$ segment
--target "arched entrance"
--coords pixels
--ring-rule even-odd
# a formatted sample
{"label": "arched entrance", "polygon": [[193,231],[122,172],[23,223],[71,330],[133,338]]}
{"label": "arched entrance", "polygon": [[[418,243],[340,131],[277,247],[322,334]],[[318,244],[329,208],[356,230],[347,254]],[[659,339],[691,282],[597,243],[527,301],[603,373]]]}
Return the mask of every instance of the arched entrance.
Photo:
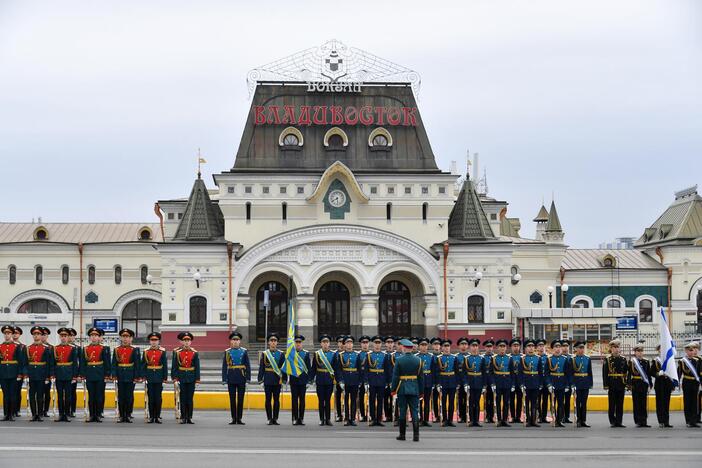
{"label": "arched entrance", "polygon": [[411,335],[411,297],[409,289],[403,282],[395,280],[387,282],[381,286],[379,293],[379,324],[378,328],[379,334],[385,336],[392,335],[396,336],[407,337]]}
{"label": "arched entrance", "polygon": [[321,286],[319,290],[317,299],[318,331],[318,335],[328,334],[334,337],[340,335],[350,333],[350,294],[348,288],[342,283],[338,281],[328,281]]}
{"label": "arched entrance", "polygon": [[268,312],[268,324],[267,329],[268,333],[277,333],[280,339],[287,337],[288,303],[288,290],[282,283],[275,281],[269,281],[262,284],[258,289],[256,295],[256,341],[265,341],[266,335],[266,307],[264,301],[266,289],[269,295]]}
{"label": "arched entrance", "polygon": [[131,329],[135,331],[135,342],[140,342],[145,343],[149,333],[158,331],[161,324],[161,303],[155,300],[146,298],[142,298],[133,300],[126,304],[122,311],[121,324],[122,327]]}

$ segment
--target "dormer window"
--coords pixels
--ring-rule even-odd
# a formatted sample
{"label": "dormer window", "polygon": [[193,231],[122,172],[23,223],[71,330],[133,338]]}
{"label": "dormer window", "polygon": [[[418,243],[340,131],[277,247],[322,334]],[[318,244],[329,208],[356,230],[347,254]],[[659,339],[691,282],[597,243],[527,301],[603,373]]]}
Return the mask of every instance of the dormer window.
{"label": "dormer window", "polygon": [[152,234],[151,230],[147,227],[143,227],[139,230],[138,235],[138,240],[143,241],[147,241],[152,240]]}
{"label": "dormer window", "polygon": [[287,150],[298,151],[302,148],[304,139],[302,134],[299,130],[294,127],[286,127],[281,133],[279,137],[279,145],[282,150]]}
{"label": "dormer window", "polygon": [[389,151],[393,144],[391,135],[385,128],[379,127],[371,132],[369,136],[368,143],[371,151]]}
{"label": "dormer window", "polygon": [[616,266],[616,260],[614,256],[608,254],[603,258],[602,263],[605,268],[615,268]]}
{"label": "dormer window", "polygon": [[42,226],[37,228],[34,232],[34,236],[33,236],[35,241],[46,241],[50,238],[49,237],[47,229]]}

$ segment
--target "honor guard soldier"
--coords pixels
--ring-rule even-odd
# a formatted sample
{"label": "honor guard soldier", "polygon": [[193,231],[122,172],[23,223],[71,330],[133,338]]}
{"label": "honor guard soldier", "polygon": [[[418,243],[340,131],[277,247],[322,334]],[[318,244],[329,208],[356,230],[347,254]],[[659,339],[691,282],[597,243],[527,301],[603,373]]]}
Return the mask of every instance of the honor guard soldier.
{"label": "honor guard soldier", "polygon": [[265,398],[265,408],[268,421],[268,425],[279,425],[277,420],[279,415],[280,405],[280,396],[282,384],[286,382],[287,377],[282,371],[282,367],[284,363],[285,357],[281,351],[277,350],[278,338],[277,334],[271,334],[267,337],[268,349],[263,352],[260,357],[258,375],[258,382],[264,386]]}
{"label": "honor guard soldier", "polygon": [[33,326],[30,331],[33,338],[33,343],[26,348],[27,356],[25,363],[26,365],[26,374],[29,380],[29,394],[30,406],[32,417],[31,421],[42,421],[42,417],[44,413],[44,394],[46,386],[46,382],[50,382],[51,377],[53,374],[53,357],[52,352],[48,346],[42,341],[43,331],[43,327],[37,326]]}
{"label": "honor guard soldier", "polygon": [[[49,417],[49,412],[51,405],[51,395],[52,379],[45,383],[44,393],[43,412],[43,417]],[[42,341],[49,349],[53,356],[53,346],[48,341],[49,337],[51,333],[50,329],[46,327],[41,327],[42,331]]]}
{"label": "honor guard soldier", "polygon": [[[440,396],[439,392],[436,387],[436,382],[438,382],[438,373],[437,375],[437,379],[433,388],[432,393],[432,411],[434,415],[433,423],[441,423]],[[432,349],[432,353],[438,361],[438,358],[441,354],[441,339],[437,337],[433,337],[430,342]]]}
{"label": "honor guard soldier", "polygon": [[422,396],[420,403],[420,425],[424,427],[430,427],[429,418],[433,389],[438,382],[438,370],[437,357],[428,351],[429,341],[426,337],[418,340],[419,350],[417,354],[422,363],[423,377],[423,385],[420,389]]}
{"label": "honor guard soldier", "polygon": [[[510,405],[511,423],[522,423],[521,419],[523,404],[523,392],[517,375],[517,379],[515,382],[514,390],[510,393]],[[515,373],[518,373],[519,368],[523,354],[520,352],[521,342],[520,338],[513,338],[510,342],[510,354],[509,354]]]}
{"label": "honor guard soldier", "polygon": [[450,339],[442,340],[442,353],[437,360],[437,364],[439,369],[439,377],[437,389],[441,396],[442,416],[441,427],[456,427],[453,422],[454,408],[454,404],[456,391],[460,385],[459,375],[460,369],[459,357],[451,353],[451,345],[452,343]]}
{"label": "honor guard soldier", "polygon": [[[654,380],[654,386],[656,405],[656,415],[660,428],[672,428],[673,426],[669,424],[670,418],[670,398],[675,385],[668,375],[663,372],[660,357],[656,357],[650,363],[650,378]],[[656,351],[660,352],[660,345],[656,345]]]}
{"label": "honor guard soldier", "polygon": [[640,344],[633,346],[634,356],[629,360],[627,372],[627,381],[632,393],[633,414],[636,427],[643,428],[647,428],[651,427],[647,422],[648,413],[647,406],[648,394],[653,385],[650,375],[650,363],[643,358],[644,347]]}
{"label": "honor guard soldier", "polygon": [[[358,401],[357,405],[360,416],[359,422],[368,422],[368,416],[366,413],[366,398],[368,394],[368,390],[363,382],[359,385],[358,397]],[[359,340],[360,345],[359,356],[361,362],[365,364],[369,349],[370,337],[366,335],[362,335]]]}
{"label": "honor guard soldier", "polygon": [[[69,418],[76,418],[77,398],[77,379],[71,383],[71,400],[69,412]],[[73,328],[68,328],[69,332],[69,336],[68,343],[76,349],[76,353],[78,364],[80,366],[80,358],[82,351],[82,347],[76,344],[75,342],[77,335],[77,331]]]}
{"label": "honor guard soldier", "polygon": [[69,416],[71,413],[72,391],[72,384],[77,381],[79,370],[79,356],[77,348],[69,343],[70,329],[63,327],[58,329],[57,333],[60,338],[60,343],[54,347],[53,352],[54,356],[55,368],[54,373],[58,404],[59,417],[58,421],[69,422]]}
{"label": "honor guard soldier", "polygon": [[[334,403],[336,415],[335,422],[341,422],[344,418],[342,410],[343,389],[341,385],[340,376],[337,375],[334,391]],[[344,351],[344,345],[345,335],[339,335],[336,339],[337,348],[335,351],[335,358],[338,359],[338,355]]]}
{"label": "honor guard soldier", "polygon": [[[485,412],[485,423],[495,423],[495,395],[491,385],[488,384],[489,380],[489,375],[486,383],[485,396],[484,400]],[[490,373],[490,366],[492,358],[494,354],[494,345],[495,343],[493,339],[487,339],[482,344],[485,350],[483,357],[485,364],[486,372]]]}
{"label": "honor guard soldier", "polygon": [[306,338],[302,335],[296,335],[294,339],[296,353],[304,364],[301,375],[297,376],[289,375],[288,379],[290,387],[292,402],[291,406],[293,425],[297,425],[304,426],[304,422],[306,391],[308,385],[310,381],[309,376],[309,370],[311,366],[309,352],[303,349],[303,343]]}
{"label": "honor guard soldier", "polygon": [[510,427],[507,421],[509,408],[510,394],[516,385],[516,379],[514,365],[510,356],[506,354],[507,346],[507,340],[500,339],[496,341],[497,347],[497,354],[493,355],[490,361],[487,374],[490,386],[495,395],[497,427]]}
{"label": "honor guard soldier", "polygon": [[457,342],[457,345],[459,349],[457,355],[460,364],[458,377],[459,383],[459,387],[457,390],[458,424],[464,424],[467,420],[467,413],[468,393],[464,383],[465,378],[464,373],[464,368],[463,364],[469,353],[468,349],[469,341],[467,337],[460,337]]}
{"label": "honor guard soldier", "polygon": [[391,385],[393,398],[397,397],[398,416],[399,426],[399,435],[396,440],[405,440],[407,411],[408,407],[411,415],[413,431],[413,441],[419,441],[419,420],[418,415],[419,401],[422,397],[423,379],[424,378],[422,361],[416,355],[412,354],[414,345],[410,340],[404,339],[399,343],[403,349],[403,354],[397,358],[395,363]]}
{"label": "honor guard soldier", "polygon": [[487,380],[485,360],[479,353],[480,340],[474,338],[469,340],[469,354],[463,358],[462,366],[463,384],[468,396],[468,416],[470,423],[470,427],[481,427],[480,420],[480,400],[487,384]]}
{"label": "honor guard soldier", "polygon": [[382,338],[379,336],[372,336],[373,348],[366,356],[363,366],[363,377],[364,385],[368,387],[369,401],[369,417],[371,421],[370,427],[383,427],[383,418],[384,396],[386,387],[390,384],[389,360],[387,354],[382,351]]}
{"label": "honor guard soldier", "polygon": [[[570,424],[573,422],[570,420],[571,402],[571,392],[566,392],[564,396],[564,408],[565,410],[563,423]],[[571,343],[568,339],[560,339],[561,349],[561,355],[565,357],[567,361],[571,361],[570,347]]]}
{"label": "honor guard soldier", "polygon": [[[23,377],[17,381],[15,387],[16,394],[14,400],[14,417],[20,417],[20,413],[22,397],[22,388],[24,383],[24,379]],[[21,337],[23,334],[23,329],[18,326],[13,326],[13,341],[18,347],[23,360],[26,356],[26,347],[21,341]]]}
{"label": "honor guard soldier", "polygon": [[311,363],[309,380],[315,382],[316,391],[319,403],[318,408],[320,422],[319,426],[332,426],[331,419],[331,404],[332,394],[336,385],[336,378],[338,367],[338,355],[330,349],[331,337],[328,335],[321,335],[319,339],[321,348],[315,352]]}
{"label": "honor guard soldier", "polygon": [[608,391],[608,414],[611,427],[616,428],[621,428],[626,427],[622,424],[623,418],[623,410],[624,400],[627,384],[627,370],[628,366],[626,358],[620,355],[620,347],[621,343],[617,338],[609,342],[611,354],[604,360],[602,369],[603,375],[603,383],[604,389]]}
{"label": "honor guard soldier", "polygon": [[14,421],[16,404],[16,387],[19,386],[23,378],[23,357],[21,348],[14,342],[13,338],[14,328],[9,325],[4,325],[1,330],[4,337],[4,341],[0,346],[0,384],[2,388],[3,400],[4,421]]}
{"label": "honor guard soldier", "polygon": [[539,355],[535,354],[535,340],[525,340],[525,347],[526,354],[521,358],[519,368],[519,381],[525,396],[526,427],[541,427],[537,422],[538,402],[538,396],[543,384],[543,362]]}
{"label": "honor guard soldier", "polygon": [[134,396],[135,384],[140,378],[140,366],[141,358],[139,349],[132,346],[132,341],[135,334],[133,330],[126,328],[122,328],[119,333],[121,344],[113,350],[112,362],[113,378],[117,387],[119,422],[128,423],[132,423],[132,417],[134,402]]}
{"label": "honor guard soldier", "polygon": [[552,413],[554,427],[565,427],[563,423],[565,416],[565,395],[570,392],[572,383],[571,379],[570,360],[561,354],[561,343],[558,339],[551,342],[552,355],[546,357],[544,372],[545,386],[552,399],[552,408],[556,410]]}
{"label": "honor guard soldier", "polygon": [[361,382],[361,376],[363,371],[362,364],[358,352],[353,351],[354,338],[351,336],[346,336],[344,345],[345,351],[339,354],[340,377],[344,392],[345,426],[356,426],[356,422],[355,424],[358,396],[358,389]]}
{"label": "honor guard soldier", "polygon": [[[391,336],[387,336],[384,340],[386,357],[388,364],[388,372],[391,377],[394,368],[395,360],[395,337]],[[393,422],[394,418],[393,405],[393,401],[391,393],[390,381],[389,379],[386,387],[384,399],[384,406],[385,422]]]}
{"label": "honor guard soldier", "polygon": [[571,388],[574,399],[575,412],[577,427],[591,427],[586,423],[587,415],[587,402],[589,394],[589,390],[593,387],[593,376],[591,359],[585,355],[585,342],[578,341],[574,343],[575,354],[569,357],[570,364],[569,368],[570,374]]}
{"label": "honor guard soldier", "polygon": [[690,342],[685,347],[685,355],[678,363],[678,373],[683,396],[684,412],[687,428],[700,428],[697,418],[699,405],[698,394],[700,390],[700,376],[702,372],[702,360],[695,358],[695,350],[698,344],[695,342]]}
{"label": "honor guard soldier", "polygon": [[161,334],[157,332],[153,332],[148,335],[149,347],[142,353],[141,376],[146,382],[148,401],[148,423],[152,423],[161,424],[161,416],[163,385],[168,379],[168,368],[166,350],[160,346]]}
{"label": "honor guard soldier", "polygon": [[88,393],[89,409],[90,416],[88,422],[102,422],[102,408],[104,407],[105,393],[105,382],[110,379],[111,371],[110,348],[101,344],[101,338],[105,332],[99,328],[93,327],[88,330],[89,344],[83,348],[80,361],[79,378],[85,381],[85,387]]}
{"label": "honor guard soldier", "polygon": [[251,379],[251,369],[249,357],[247,349],[241,346],[242,333],[237,332],[233,332],[229,334],[230,347],[224,353],[222,365],[222,384],[228,386],[231,420],[230,425],[244,425],[242,420],[246,385]]}
{"label": "honor guard soldier", "polygon": [[191,347],[193,336],[190,332],[182,332],[177,336],[182,345],[173,351],[171,367],[171,379],[175,382],[179,382],[181,409],[181,424],[195,424],[192,420],[194,408],[194,395],[196,384],[200,383],[200,360],[198,351]]}
{"label": "honor guard soldier", "polygon": [[[548,389],[547,385],[543,385],[539,393],[537,409],[538,407],[538,419],[539,423],[548,423],[547,417],[549,409],[549,399],[551,395]],[[549,356],[545,349],[546,341],[542,339],[536,340],[536,353],[542,361],[542,369],[546,369],[547,360]]]}

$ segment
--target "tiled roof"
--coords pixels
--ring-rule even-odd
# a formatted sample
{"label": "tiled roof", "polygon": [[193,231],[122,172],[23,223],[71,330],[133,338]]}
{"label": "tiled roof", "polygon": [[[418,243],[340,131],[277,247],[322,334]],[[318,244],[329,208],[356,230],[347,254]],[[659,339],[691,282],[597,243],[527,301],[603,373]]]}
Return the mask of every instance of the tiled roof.
{"label": "tiled roof", "polygon": [[448,220],[448,229],[449,239],[468,241],[494,239],[495,237],[488,220],[482,205],[475,190],[474,184],[470,178],[466,178]]}
{"label": "tiled roof", "polygon": [[702,198],[696,193],[696,187],[677,193],[676,199],[666,210],[650,227],[645,229],[644,234],[636,241],[635,246],[641,246],[673,242],[688,241],[702,237]]}
{"label": "tiled roof", "polygon": [[30,223],[0,223],[0,243],[34,242],[34,232],[40,227],[44,227],[48,234],[48,240],[39,242],[46,242],[75,243],[82,242],[86,244],[91,243],[135,242],[140,240],[139,235],[143,227],[150,228],[152,235],[152,241],[159,242],[163,241],[159,224],[153,223]]}
{"label": "tiled roof", "polygon": [[174,236],[174,240],[197,241],[207,241],[221,239],[224,235],[224,225],[222,213],[217,205],[211,201],[206,187],[203,181],[198,177],[194,184],[182,219]]}
{"label": "tiled roof", "polygon": [[567,270],[579,270],[610,269],[605,267],[603,261],[606,256],[610,255],[614,258],[617,268],[624,269],[665,269],[665,267],[653,258],[642,252],[632,249],[568,249],[562,262],[562,267]]}

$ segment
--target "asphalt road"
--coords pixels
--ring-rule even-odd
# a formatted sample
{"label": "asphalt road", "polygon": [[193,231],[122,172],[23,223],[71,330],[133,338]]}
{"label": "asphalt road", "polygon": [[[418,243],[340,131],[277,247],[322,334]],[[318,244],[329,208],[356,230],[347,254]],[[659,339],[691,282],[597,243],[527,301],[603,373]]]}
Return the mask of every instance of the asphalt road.
{"label": "asphalt road", "polygon": [[686,429],[681,413],[674,413],[672,419],[673,429],[638,429],[633,427],[631,414],[625,415],[626,429],[610,429],[604,413],[589,414],[590,429],[556,429],[549,427],[527,429],[521,426],[497,429],[493,427],[475,428],[458,427],[449,429],[434,427],[422,430],[420,443],[395,441],[396,428],[344,427],[340,425],[322,428],[317,425],[315,412],[308,412],[307,427],[291,427],[289,413],[281,412],[280,427],[265,426],[265,414],[259,410],[245,413],[246,426],[228,426],[228,413],[197,411],[194,425],[178,425],[169,411],[163,425],[144,424],[138,417],[134,424],[115,424],[108,416],[102,424],[86,424],[78,420],[71,423],[29,423],[26,419],[13,423],[0,423],[0,467],[115,467],[232,466],[247,462],[258,466],[355,467],[370,464],[385,466],[416,466],[422,464],[437,466],[458,466],[473,462],[517,465],[521,468],[551,466],[555,463],[577,463],[578,468],[612,466],[620,467],[667,466],[699,466],[702,459],[702,429]]}

